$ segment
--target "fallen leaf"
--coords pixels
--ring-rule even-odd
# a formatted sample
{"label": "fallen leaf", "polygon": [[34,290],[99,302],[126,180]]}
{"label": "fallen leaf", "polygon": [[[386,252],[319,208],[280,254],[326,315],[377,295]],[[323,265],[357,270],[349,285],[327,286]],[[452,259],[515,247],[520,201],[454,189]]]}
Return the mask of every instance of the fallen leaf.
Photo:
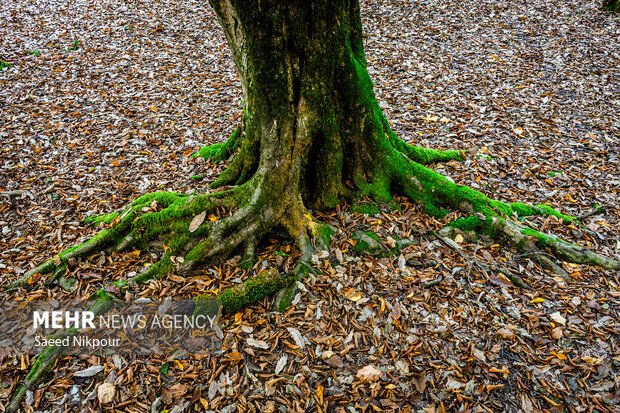
{"label": "fallen leaf", "polygon": [[506,328],[501,328],[495,333],[497,334],[503,338],[505,338],[514,339],[515,335],[512,331]]}
{"label": "fallen leaf", "polygon": [[474,347],[472,351],[472,355],[477,359],[483,362],[486,362],[486,357],[483,351],[480,350]]}
{"label": "fallen leaf", "polygon": [[375,382],[382,376],[382,372],[371,365],[367,365],[357,371],[356,378],[362,382],[368,382],[366,383]]}
{"label": "fallen leaf", "polygon": [[99,385],[97,389],[97,396],[100,404],[104,405],[109,403],[113,401],[115,394],[116,390],[114,384],[105,382]]}
{"label": "fallen leaf", "polygon": [[190,223],[189,228],[189,232],[195,232],[204,221],[206,216],[206,211],[204,211],[194,217]]}
{"label": "fallen leaf", "polygon": [[354,302],[355,302],[359,301],[362,297],[361,293],[360,293],[354,289],[351,288],[346,290],[344,295],[345,295],[346,298]]}
{"label": "fallen leaf", "polygon": [[560,328],[562,327],[557,327],[553,329],[551,333],[552,337],[557,340],[563,337],[563,330]]}
{"label": "fallen leaf", "polygon": [[88,368],[78,371],[73,374],[74,377],[91,377],[95,375],[104,370],[104,366],[98,365],[96,366],[92,366]]}
{"label": "fallen leaf", "polygon": [[277,363],[275,369],[275,374],[280,374],[283,370],[287,363],[288,359],[286,355],[285,355],[281,357]]}
{"label": "fallen leaf", "polygon": [[561,312],[553,312],[549,317],[555,322],[561,325],[565,325],[566,323],[566,319],[559,313]]}
{"label": "fallen leaf", "polygon": [[269,344],[264,341],[260,340],[256,340],[252,338],[248,338],[246,341],[248,345],[259,348],[264,349],[268,349],[270,348]]}
{"label": "fallen leaf", "polygon": [[304,338],[302,334],[296,329],[291,327],[287,327],[287,329],[289,333],[295,342],[297,346],[301,347],[302,348],[304,347],[306,343]]}

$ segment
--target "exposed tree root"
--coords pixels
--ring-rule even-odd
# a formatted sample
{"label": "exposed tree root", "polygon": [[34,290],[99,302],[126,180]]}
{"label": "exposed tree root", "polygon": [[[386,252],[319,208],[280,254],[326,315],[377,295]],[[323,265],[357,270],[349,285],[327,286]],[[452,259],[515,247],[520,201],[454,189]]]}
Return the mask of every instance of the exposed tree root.
{"label": "exposed tree root", "polygon": [[[525,289],[530,290],[532,289],[521,277],[493,264],[487,265],[478,261],[475,256],[476,251],[474,251],[474,255],[470,256],[461,250],[463,249],[454,241],[450,238],[445,237],[447,227],[445,227],[436,233],[431,232],[447,245],[456,250],[469,264],[469,268],[467,276],[469,283],[469,273],[471,270],[472,264],[484,271],[491,272],[496,272],[500,273],[510,280],[515,286]],[[428,287],[428,283],[426,283],[421,286]]]}
{"label": "exposed tree root", "polygon": [[[243,252],[242,265],[251,266],[255,261],[258,242],[276,226],[282,226],[295,241],[301,254],[294,274],[280,274],[275,270],[265,271],[232,288],[224,290],[216,296],[204,296],[201,300],[221,300],[223,313],[233,313],[266,297],[278,293],[276,307],[283,308],[292,294],[294,283],[311,270],[310,261],[315,249],[328,249],[330,237],[335,229],[314,219],[304,205],[300,193],[295,193],[285,202],[275,201],[263,174],[257,173],[243,184],[233,189],[212,194],[191,196],[171,193],[151,193],[139,198],[123,211],[93,218],[92,222],[105,226],[101,232],[86,242],[61,253],[30,271],[9,285],[8,290],[24,287],[42,282],[47,286],[56,282],[64,288],[71,289],[70,280],[64,277],[76,260],[106,250],[118,251],[159,247],[165,251],[160,260],[132,278],[113,283],[122,291],[174,271],[183,274],[189,273],[202,264],[226,260],[236,251]],[[620,269],[618,262],[552,236],[523,226],[517,219],[533,215],[552,215],[567,222],[575,222],[575,218],[564,215],[545,205],[532,206],[519,203],[509,204],[492,200],[468,187],[458,185],[421,164],[462,159],[463,153],[459,151],[438,151],[416,148],[401,141],[391,140],[386,161],[375,163],[363,173],[352,177],[357,188],[356,196],[369,196],[380,202],[394,203],[393,194],[400,193],[423,205],[429,214],[443,216],[450,209],[464,212],[471,216],[452,222],[437,234],[445,241],[458,230],[466,234],[484,234],[512,245],[518,250],[535,256],[539,262],[557,272],[564,271],[540,251],[547,251],[562,260],[612,269]],[[22,386],[14,394],[8,411],[16,411],[26,391],[37,385],[51,368],[62,349],[51,346],[38,358]],[[501,269],[472,261],[483,270],[501,272],[520,288],[530,288],[521,278]],[[207,155],[214,159],[223,159],[235,144],[234,133],[229,146],[212,148]],[[111,297],[105,288],[97,293],[103,302]],[[234,176],[240,176],[234,162],[228,168]],[[442,281],[437,279],[423,285],[430,287]],[[224,212],[225,218],[218,218],[214,215]],[[286,196],[286,189],[276,197]]]}
{"label": "exposed tree root", "polygon": [[[53,367],[58,357],[66,351],[66,347],[53,345],[47,347],[37,358],[24,380],[16,389],[6,410],[7,413],[14,413],[19,411],[21,402],[27,391],[35,388],[45,377]],[[106,313],[112,306],[112,302],[110,294],[102,290],[99,294],[103,297],[93,304],[90,309],[96,316]],[[79,330],[75,329],[70,329],[54,335],[50,339],[61,339],[78,334]]]}
{"label": "exposed tree root", "polygon": [[[483,194],[468,187],[455,184],[443,176],[409,159],[399,159],[392,156],[395,166],[382,169],[390,171],[387,175],[371,184],[366,184],[368,194],[385,201],[391,197],[390,188],[396,186],[397,190],[425,207],[427,213],[440,217],[446,215],[448,209],[461,211],[471,216],[453,222],[443,231],[443,235],[451,235],[457,229],[467,233],[484,234],[513,246],[520,252],[532,252],[548,250],[553,256],[568,262],[591,265],[613,270],[620,269],[620,263],[616,260],[605,257],[586,248],[569,243],[551,235],[527,227],[518,222],[519,218],[536,215],[553,216],[561,219],[566,223],[578,222],[575,218],[560,213],[547,205],[530,205],[519,203],[505,203],[489,199]],[[563,270],[542,254],[538,260],[559,273]]]}
{"label": "exposed tree root", "polygon": [[[197,298],[197,307],[207,301],[217,300],[221,305],[223,314],[234,313],[245,307],[283,290],[291,287],[298,278],[298,274],[287,274],[281,275],[276,269],[270,269],[248,279],[243,283],[233,287],[225,289],[216,295],[207,295]],[[62,346],[48,346],[37,358],[23,382],[15,391],[7,408],[7,413],[13,413],[19,411],[20,404],[28,390],[35,388],[45,377],[53,367],[58,357],[67,350]],[[131,279],[114,284],[121,290],[144,282],[161,274],[164,268],[168,270],[172,269],[170,257],[167,253],[164,258],[156,264]],[[105,289],[101,289],[95,295],[99,297],[98,301],[89,309],[97,316],[101,315],[108,311],[112,306],[114,295]],[[76,329],[71,329],[54,335],[50,339],[60,339],[74,336],[80,332]],[[276,307],[282,309],[281,304],[276,303]]]}
{"label": "exposed tree root", "polygon": [[[165,252],[160,260],[132,278],[113,283],[122,291],[174,271],[187,274],[202,263],[210,263],[227,258],[239,248],[244,252],[242,262],[254,263],[258,240],[265,235],[277,224],[283,226],[296,241],[301,254],[295,273],[280,275],[276,269],[262,272],[239,285],[222,291],[216,296],[203,296],[200,300],[220,300],[223,313],[233,313],[266,297],[278,293],[276,307],[284,308],[292,293],[293,284],[310,270],[310,260],[315,249],[327,249],[334,228],[316,221],[298,198],[279,210],[272,210],[266,203],[261,203],[262,187],[255,181],[231,190],[207,195],[190,196],[168,193],[152,193],[139,198],[121,213],[114,213],[91,219],[107,227],[85,243],[65,251],[28,272],[24,276],[10,284],[9,289],[25,287],[44,274],[53,274],[42,282],[48,285],[63,280],[68,267],[76,260],[106,249],[120,251],[132,248],[148,248],[154,245],[162,246]],[[375,181],[369,182],[362,176],[356,182],[362,193],[384,202],[391,202],[393,189],[424,205],[428,213],[436,215],[445,214],[444,208],[458,209],[473,216],[452,222],[437,234],[445,240],[459,230],[465,233],[485,234],[504,241],[527,253],[549,250],[553,255],[567,261],[598,266],[610,269],[620,269],[618,262],[581,247],[570,244],[550,235],[526,227],[514,220],[529,215],[552,215],[573,223],[574,218],[561,214],[546,205],[532,206],[517,203],[509,204],[491,200],[482,194],[467,187],[456,185],[439,174],[413,161],[411,157],[440,160],[461,159],[461,152],[412,151],[408,146],[400,146],[403,150],[395,163],[372,173]],[[17,411],[26,391],[35,387],[53,366],[63,348],[49,347],[38,358],[21,386],[13,395],[7,412]],[[509,272],[475,262],[483,270],[501,272],[520,288],[530,288],[521,278]],[[104,303],[112,295],[105,289],[98,291],[100,311],[106,311]],[[217,212],[219,207],[229,213],[225,218],[212,220],[205,217]],[[547,266],[558,266],[542,254],[537,254],[548,261]],[[442,282],[437,279],[423,285],[429,287]],[[195,221],[202,213],[202,222]]]}

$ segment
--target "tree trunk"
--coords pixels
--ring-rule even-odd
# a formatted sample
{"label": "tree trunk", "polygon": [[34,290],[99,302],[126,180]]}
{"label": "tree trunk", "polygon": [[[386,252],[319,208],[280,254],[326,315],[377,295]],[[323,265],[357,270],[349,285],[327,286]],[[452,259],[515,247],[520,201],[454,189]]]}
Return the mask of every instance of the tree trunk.
{"label": "tree trunk", "polygon": [[[193,196],[169,193],[149,193],[137,199],[124,210],[91,219],[107,227],[85,243],[64,251],[12,282],[9,289],[33,286],[43,274],[53,274],[41,282],[70,286],[64,279],[67,269],[80,258],[107,249],[122,251],[131,248],[148,249],[158,245],[165,250],[161,259],[133,278],[115,283],[121,291],[172,271],[187,273],[199,264],[223,261],[240,249],[245,253],[242,263],[253,263],[258,241],[276,227],[283,227],[296,242],[301,254],[297,273],[282,275],[275,269],[250,278],[242,284],[218,293],[224,312],[233,312],[280,290],[289,294],[296,277],[306,272],[314,247],[328,248],[331,228],[314,220],[308,208],[330,208],[345,198],[352,202],[366,195],[380,203],[395,204],[392,194],[399,193],[424,206],[427,213],[443,217],[449,208],[466,214],[435,234],[450,245],[446,237],[458,232],[472,238],[482,232],[530,254],[543,265],[558,273],[565,272],[537,249],[542,248],[567,261],[620,270],[620,263],[554,237],[523,226],[515,218],[531,215],[551,215],[580,226],[576,219],[562,214],[545,205],[535,206],[494,201],[466,186],[457,185],[423,165],[462,158],[462,151],[437,151],[408,145],[392,132],[376,100],[366,66],[358,0],[246,0],[210,0],[227,37],[242,83],[245,104],[243,122],[227,142],[204,147],[199,154],[206,158],[220,160],[236,155],[231,163],[211,187],[234,186],[223,191]],[[7,411],[17,411],[26,390],[34,388],[53,364],[58,353],[52,349],[38,358],[22,387],[14,394]],[[106,301],[111,293],[105,287],[97,295]],[[205,217],[220,210],[225,218]]]}
{"label": "tree trunk", "polygon": [[461,158],[458,151],[439,152],[411,147],[396,137],[389,127],[376,100],[366,66],[359,6],[358,1],[247,1],[223,0],[211,2],[225,31],[242,83],[245,102],[245,126],[242,140],[235,138],[241,149],[231,165],[215,183],[214,187],[229,184],[248,185],[253,188],[262,187],[259,203],[277,217],[287,215],[282,222],[294,236],[312,227],[305,207],[320,208],[333,207],[343,197],[371,196],[383,202],[392,202],[391,187],[406,178],[401,173],[411,168],[409,161],[428,162]]}
{"label": "tree trunk", "polygon": [[382,157],[376,145],[384,139],[383,118],[374,96],[363,53],[361,25],[357,2],[339,1],[271,1],[239,2],[233,1],[211,1],[225,32],[242,82],[245,104],[245,129],[240,151],[229,169],[215,186],[232,183],[240,185],[249,180],[264,181],[274,203],[299,203],[318,208],[334,206],[344,192],[344,180],[356,181],[362,177],[367,164]]}
{"label": "tree trunk", "polygon": [[[463,151],[440,151],[415,147],[399,139],[391,130],[376,100],[366,66],[358,0],[289,0],[210,0],[227,37],[242,83],[245,104],[243,123],[226,143],[207,146],[198,153],[203,157],[219,160],[234,156],[234,160],[211,186],[232,188],[209,194],[191,196],[169,193],[151,193],[138,198],[124,211],[93,218],[94,222],[107,225],[106,229],[85,243],[65,251],[14,281],[8,288],[16,288],[30,284],[32,275],[53,273],[47,280],[71,287],[63,278],[68,265],[76,259],[106,249],[124,250],[166,245],[165,252],[160,261],[135,278],[137,283],[175,269],[187,273],[199,264],[222,261],[241,249],[246,264],[253,263],[258,242],[276,227],[284,228],[297,244],[306,265],[316,245],[327,249],[332,228],[315,221],[309,210],[333,207],[344,198],[353,203],[367,195],[379,203],[396,205],[393,194],[403,195],[424,206],[426,212],[435,216],[445,216],[449,210],[459,210],[467,216],[449,224],[444,233],[486,234],[528,251],[544,248],[564,260],[620,269],[618,262],[523,226],[513,219],[533,215],[554,215],[568,223],[577,221],[546,206],[497,202],[466,186],[457,185],[424,165],[463,158]],[[205,220],[205,215],[218,211],[227,213],[222,220]],[[252,297],[260,297],[253,288]]]}

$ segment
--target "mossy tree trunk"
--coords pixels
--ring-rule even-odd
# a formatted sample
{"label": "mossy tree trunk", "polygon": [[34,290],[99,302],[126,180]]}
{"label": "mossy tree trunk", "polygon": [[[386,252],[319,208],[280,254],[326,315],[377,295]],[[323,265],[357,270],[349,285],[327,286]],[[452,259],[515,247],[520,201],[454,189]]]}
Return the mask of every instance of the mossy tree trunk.
{"label": "mossy tree trunk", "polygon": [[[80,258],[104,250],[151,249],[158,246],[164,251],[159,261],[131,279],[114,283],[122,290],[172,271],[186,274],[202,265],[224,260],[240,250],[244,255],[243,263],[253,263],[259,240],[277,227],[285,229],[301,251],[299,275],[307,269],[314,247],[327,248],[332,228],[315,220],[309,210],[331,208],[344,199],[352,202],[366,195],[383,204],[394,204],[393,195],[401,194],[424,206],[427,213],[441,217],[451,210],[460,210],[468,216],[451,223],[438,234],[444,238],[458,231],[471,236],[484,233],[526,252],[548,251],[563,260],[620,270],[619,262],[522,225],[518,219],[530,215],[552,215],[574,224],[576,220],[545,205],[535,206],[494,201],[466,186],[458,185],[423,165],[463,158],[463,152],[425,149],[407,144],[392,132],[376,100],[366,65],[358,0],[210,0],[227,37],[242,83],[245,104],[243,122],[227,142],[204,147],[198,155],[220,161],[234,155],[232,162],[211,187],[231,187],[214,193],[190,196],[171,193],[150,193],[139,198],[122,211],[91,219],[106,227],[100,233],[85,243],[69,249],[31,270],[10,285],[9,289],[36,286],[38,278],[47,285],[57,282],[62,288],[71,288],[71,283],[64,279],[68,269]],[[225,312],[235,311],[279,290],[288,291],[298,275],[281,275],[273,269],[219,294]],[[51,367],[58,353],[53,348],[38,359],[23,385],[15,393],[7,411],[17,411],[25,391],[34,387]],[[556,273],[563,270],[543,254],[533,254]],[[227,214],[218,220],[204,219],[218,210]],[[108,300],[110,293],[104,288],[99,293],[101,300]]]}
{"label": "mossy tree trunk", "polygon": [[295,238],[316,234],[316,226],[306,208],[330,208],[344,197],[353,197],[365,194],[385,202],[392,201],[392,187],[409,178],[403,175],[412,161],[427,162],[460,158],[458,151],[441,152],[415,148],[407,145],[392,133],[374,96],[373,85],[366,68],[358,1],[211,1],[225,32],[242,82],[245,102],[245,124],[242,140],[235,136],[235,144],[240,146],[239,152],[231,165],[212,186],[217,187],[228,184],[247,185],[256,195],[252,202],[266,212],[273,222],[283,224]]}
{"label": "mossy tree trunk", "polygon": [[[106,225],[106,229],[84,244],[71,248],[30,271],[9,287],[16,288],[31,284],[30,277],[38,273],[52,273],[47,280],[70,288],[71,283],[64,280],[65,269],[76,259],[106,249],[122,250],[166,245],[165,253],[159,262],[135,278],[136,283],[175,270],[187,273],[199,264],[225,260],[238,250],[244,254],[244,263],[252,263],[259,240],[276,227],[284,228],[302,251],[302,261],[308,261],[315,246],[327,247],[331,228],[314,220],[308,209],[331,208],[344,199],[353,201],[367,195],[380,203],[392,204],[394,194],[404,195],[424,206],[427,213],[441,217],[451,210],[459,210],[469,215],[450,224],[445,234],[457,229],[466,233],[484,233],[529,251],[542,248],[567,261],[619,268],[618,262],[523,226],[516,219],[530,215],[553,215],[569,223],[575,220],[544,205],[535,206],[494,201],[466,186],[457,185],[423,165],[463,158],[463,151],[440,151],[415,147],[398,138],[391,129],[376,100],[366,65],[358,0],[289,0],[210,0],[224,30],[241,79],[245,104],[243,122],[227,142],[204,147],[198,155],[219,161],[234,155],[234,160],[210,186],[231,188],[209,194],[192,196],[170,193],[151,193],[138,198],[126,210],[92,219]],[[214,223],[203,218],[219,209],[229,214]]]}

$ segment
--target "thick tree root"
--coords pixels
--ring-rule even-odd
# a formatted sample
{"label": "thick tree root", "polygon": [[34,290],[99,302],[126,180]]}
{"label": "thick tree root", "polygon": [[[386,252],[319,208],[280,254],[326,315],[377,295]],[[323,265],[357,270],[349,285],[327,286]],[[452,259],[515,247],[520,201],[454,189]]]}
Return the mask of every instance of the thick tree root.
{"label": "thick tree root", "polygon": [[[471,271],[471,266],[474,265],[483,270],[483,271],[500,273],[510,280],[515,286],[529,290],[533,290],[521,277],[493,264],[486,265],[478,261],[475,256],[475,250],[473,256],[470,256],[463,251],[460,245],[451,239],[450,227],[445,227],[436,232],[432,231],[430,232],[437,237],[448,246],[456,250],[469,264]],[[438,284],[442,278],[440,275],[441,279],[436,284],[434,280],[421,285],[425,287]],[[468,273],[468,282],[469,280],[469,271]]]}
{"label": "thick tree root", "polygon": [[422,165],[431,165],[437,163],[455,160],[459,161],[465,159],[465,152],[456,150],[441,151],[428,148],[422,148],[408,144],[396,137],[393,137],[396,139],[392,139],[392,143],[395,149],[396,149],[405,155],[411,160]]}
{"label": "thick tree root", "polygon": [[[20,405],[28,390],[34,389],[45,377],[53,367],[58,357],[63,354],[67,349],[62,346],[52,345],[47,347],[38,357],[23,381],[18,387],[13,394],[10,402],[6,410],[7,413],[14,413],[20,410]],[[93,312],[96,316],[103,314],[109,310],[113,305],[111,300],[113,297],[108,293],[102,290],[99,295],[103,296],[97,302],[93,304],[89,310]],[[79,330],[75,329],[71,329],[54,335],[49,339],[61,339],[78,334]]]}
{"label": "thick tree root", "polygon": [[[598,254],[586,248],[569,243],[551,235],[523,226],[516,219],[534,215],[553,216],[561,219],[566,223],[578,222],[575,218],[560,213],[547,205],[530,205],[519,203],[505,203],[489,199],[483,194],[468,187],[455,184],[439,174],[408,159],[402,167],[395,172],[395,180],[397,185],[407,196],[423,205],[429,215],[444,216],[447,212],[446,207],[463,212],[471,216],[450,223],[444,233],[456,230],[488,235],[493,238],[507,242],[515,247],[521,252],[532,252],[548,250],[552,255],[567,262],[591,265],[613,270],[620,269],[620,263],[616,260]],[[544,264],[559,273],[564,271],[541,254]]]}
{"label": "thick tree root", "polygon": [[[56,280],[66,286],[70,283],[63,279],[66,269],[75,264],[75,260],[108,250],[123,251],[132,248],[148,249],[154,243],[168,250],[173,257],[179,255],[221,226],[222,222],[213,222],[205,216],[218,212],[218,208],[225,210],[232,208],[237,204],[241,191],[228,191],[215,194],[191,196],[171,193],[153,193],[140,197],[121,213],[113,213],[93,218],[88,221],[107,227],[84,243],[66,250],[30,271],[23,276],[9,284],[7,291],[38,284],[40,278],[48,273],[53,275],[43,282],[48,286]],[[198,226],[194,231],[190,231],[189,225],[193,218],[202,213],[205,217],[205,222]]]}
{"label": "thick tree root", "polygon": [[235,313],[244,308],[250,305],[276,293],[281,290],[291,286],[297,280],[297,276],[293,274],[289,274],[281,275],[275,268],[262,272],[250,278],[241,284],[231,288],[225,289],[215,296],[211,294],[202,296],[197,299],[197,303],[216,300],[220,302],[222,307],[222,314],[228,314]]}
{"label": "thick tree root", "polygon": [[547,205],[531,205],[520,203],[506,203],[490,199],[483,194],[468,187],[456,184],[442,175],[423,165],[428,163],[462,159],[463,153],[455,151],[442,152],[412,147],[400,140],[390,131],[384,128],[384,132],[388,135],[388,144],[381,144],[377,149],[377,159],[384,160],[369,167],[362,173],[357,173],[353,178],[355,186],[360,190],[362,195],[368,196],[380,203],[394,204],[393,194],[399,193],[422,205],[430,216],[443,217],[451,210],[460,211],[468,215],[451,223],[442,232],[442,236],[453,236],[456,231],[473,234],[484,234],[513,246],[520,252],[532,253],[537,261],[554,272],[566,276],[566,272],[540,251],[548,251],[553,256],[568,262],[591,265],[607,269],[616,270],[620,268],[620,264],[617,260],[602,256],[586,248],[569,243],[554,236],[530,228],[517,221],[529,216],[553,216],[568,224],[582,225],[577,219],[559,212]]}

